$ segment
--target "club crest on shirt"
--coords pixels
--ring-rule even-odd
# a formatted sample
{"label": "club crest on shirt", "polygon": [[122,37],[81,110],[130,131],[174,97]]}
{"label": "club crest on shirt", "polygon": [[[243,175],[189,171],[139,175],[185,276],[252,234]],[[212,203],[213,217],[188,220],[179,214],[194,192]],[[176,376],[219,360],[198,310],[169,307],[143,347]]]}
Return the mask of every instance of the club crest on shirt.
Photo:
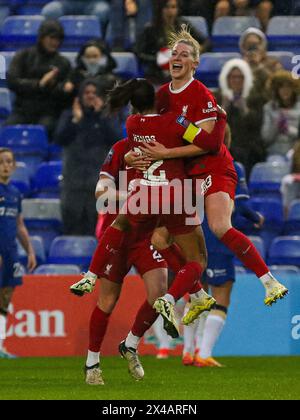
{"label": "club crest on shirt", "polygon": [[189,106],[188,105],[184,105],[186,106],[183,106],[182,110],[182,114],[181,115],[185,117],[187,116],[187,114]]}

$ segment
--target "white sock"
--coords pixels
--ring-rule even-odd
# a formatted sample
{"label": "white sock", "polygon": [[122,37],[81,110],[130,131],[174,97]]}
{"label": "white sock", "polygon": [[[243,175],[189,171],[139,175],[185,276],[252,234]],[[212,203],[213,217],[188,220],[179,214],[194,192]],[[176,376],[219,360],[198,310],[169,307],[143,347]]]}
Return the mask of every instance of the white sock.
{"label": "white sock", "polygon": [[157,337],[159,344],[159,349],[170,349],[172,340],[166,332],[163,326],[163,320],[161,315],[153,325],[153,329],[156,337]]}
{"label": "white sock", "polygon": [[209,314],[206,321],[205,326],[203,337],[202,344],[200,351],[200,358],[206,359],[212,357],[212,353],[215,345],[225,325],[225,319],[218,315],[213,314]]}
{"label": "white sock", "polygon": [[196,333],[196,349],[200,350],[202,346],[204,332],[207,319],[209,312],[208,313],[207,311],[202,314],[201,315],[198,321],[197,327],[198,326]]}
{"label": "white sock", "polygon": [[207,298],[210,297],[205,291],[206,290],[202,289],[200,291],[193,294],[190,294],[191,299]]}
{"label": "white sock", "polygon": [[93,352],[89,350],[88,351],[88,352],[86,364],[87,367],[91,367],[99,363],[100,363],[100,352]]}
{"label": "white sock", "polygon": [[4,341],[6,337],[6,333],[7,317],[1,314],[0,315],[0,351],[4,350],[3,349],[3,347]]}
{"label": "white sock", "polygon": [[272,276],[271,272],[268,272],[268,273],[261,277],[260,276],[260,280],[265,288],[267,289],[273,282],[277,282],[277,281],[273,275]]}
{"label": "white sock", "polygon": [[175,300],[173,296],[169,294],[165,294],[167,295],[164,295],[164,297],[166,300],[174,305],[175,305]]}
{"label": "white sock", "polygon": [[133,335],[131,331],[130,331],[126,339],[125,343],[126,347],[135,349],[135,351],[138,347],[139,343],[141,339],[141,338],[134,335]]}

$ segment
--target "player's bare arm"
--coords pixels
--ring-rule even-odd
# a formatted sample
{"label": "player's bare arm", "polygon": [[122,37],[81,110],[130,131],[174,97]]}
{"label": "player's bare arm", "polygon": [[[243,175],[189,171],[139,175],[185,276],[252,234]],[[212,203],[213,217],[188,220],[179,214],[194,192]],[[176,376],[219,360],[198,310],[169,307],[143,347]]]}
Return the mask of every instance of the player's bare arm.
{"label": "player's bare arm", "polygon": [[19,215],[17,219],[17,236],[22,246],[26,252],[28,256],[28,262],[27,267],[30,272],[31,272],[36,268],[37,264],[35,253],[30,240],[29,234],[25,225],[24,222],[22,215]]}
{"label": "player's bare arm", "polygon": [[104,194],[110,193],[114,197],[108,197],[114,200],[121,201],[126,200],[128,193],[125,191],[116,190],[115,186],[115,182],[109,177],[105,175],[100,175],[99,180],[96,187],[95,196],[97,200]]}

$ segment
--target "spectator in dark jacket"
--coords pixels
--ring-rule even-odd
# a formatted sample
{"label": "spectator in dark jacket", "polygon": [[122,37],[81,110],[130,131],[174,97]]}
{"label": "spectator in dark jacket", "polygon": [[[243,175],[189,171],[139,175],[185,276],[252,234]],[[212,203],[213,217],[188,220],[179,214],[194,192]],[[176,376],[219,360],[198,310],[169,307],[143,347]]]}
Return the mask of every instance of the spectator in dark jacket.
{"label": "spectator in dark jacket", "polygon": [[[178,0],[154,0],[154,17],[153,22],[147,25],[143,33],[139,38],[136,45],[136,52],[144,67],[146,77],[158,84],[164,83],[168,81],[170,77],[169,72],[169,60],[171,56],[171,52],[168,47],[169,41],[169,36],[171,32],[178,31],[183,23],[188,23],[179,16],[179,4]],[[198,32],[192,27],[190,27],[191,35],[198,41],[202,47],[202,53],[208,48],[208,42],[203,35]]]}
{"label": "spectator in dark jacket", "polygon": [[45,126],[51,136],[55,127],[56,121],[65,105],[69,97],[68,93],[64,91],[64,85],[71,68],[68,60],[59,54],[58,50],[64,38],[64,34],[63,29],[59,23],[55,21],[46,21],[40,27],[37,45],[31,48],[23,50],[17,53],[13,59],[8,72],[8,86],[17,95],[12,113],[6,122],[6,125],[25,124],[40,124]]}
{"label": "spectator in dark jacket", "polygon": [[106,91],[112,89],[118,78],[111,72],[116,68],[116,63],[114,59],[111,55],[108,47],[104,41],[100,40],[92,40],[83,45],[77,57],[76,64],[76,68],[72,70],[64,89],[76,96],[78,95],[79,88],[83,81],[87,79],[94,78],[101,89],[101,90]]}
{"label": "spectator in dark jacket", "polygon": [[65,234],[76,235],[94,235],[97,219],[95,195],[95,188],[99,175],[99,170],[112,144],[121,137],[121,132],[112,126],[112,122],[103,114],[104,98],[95,81],[86,80],[80,88],[79,98],[75,99],[72,109],[65,111],[61,117],[56,131],[55,142],[63,147],[64,151],[63,166],[63,184],[61,197],[62,201],[62,212]]}

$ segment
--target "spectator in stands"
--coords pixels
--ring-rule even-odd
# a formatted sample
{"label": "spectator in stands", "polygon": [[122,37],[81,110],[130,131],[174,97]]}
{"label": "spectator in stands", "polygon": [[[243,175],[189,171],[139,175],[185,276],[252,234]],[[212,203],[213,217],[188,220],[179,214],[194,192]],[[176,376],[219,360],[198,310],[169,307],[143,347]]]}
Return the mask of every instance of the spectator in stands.
{"label": "spectator in stands", "polygon": [[268,56],[267,52],[268,46],[267,38],[264,33],[260,30],[256,28],[248,28],[242,35],[239,42],[240,50],[243,57],[250,65],[254,72],[259,71],[264,71],[268,76],[273,73],[277,71],[283,69],[281,64],[276,58]]}
{"label": "spectator in stands", "polygon": [[263,28],[266,29],[271,13],[273,9],[273,0],[218,0],[215,9],[215,19],[225,16],[247,16],[256,15],[261,22]]}
{"label": "spectator in stands", "polygon": [[92,15],[98,17],[102,27],[104,30],[109,20],[110,6],[109,7],[110,0],[56,0],[50,2],[46,4],[42,10],[42,15],[49,19],[57,19],[64,15]]}
{"label": "spectator in stands", "polygon": [[300,119],[300,113],[299,80],[295,80],[289,71],[279,71],[272,76],[269,82],[270,100],[264,107],[263,116],[262,137],[267,149],[268,154],[280,154],[285,155],[293,148],[298,137],[298,130]]}
{"label": "spectator in stands", "polygon": [[59,54],[58,50],[64,38],[64,34],[62,26],[57,21],[46,21],[40,26],[37,45],[31,48],[20,51],[14,56],[7,75],[8,86],[16,95],[13,111],[5,123],[6,125],[27,124],[40,124],[45,126],[51,136],[56,125],[56,121],[60,114],[69,97],[68,93],[64,91],[64,85],[71,68],[69,61]]}
{"label": "spectator in stands", "polygon": [[291,204],[295,199],[300,199],[300,142],[297,142],[294,147],[292,153],[292,157],[291,174],[285,176],[282,181],[281,190],[283,199],[283,203],[285,210],[287,216]]}
{"label": "spectator in stands", "polygon": [[129,50],[135,43],[138,38],[143,31],[145,24],[151,20],[152,16],[152,0],[111,0],[111,16],[110,20],[111,28],[111,39],[113,51],[124,51],[125,47]]}
{"label": "spectator in stands", "polygon": [[[155,0],[154,5],[154,17],[152,22],[146,26],[144,32],[139,38],[136,45],[136,52],[144,67],[145,75],[155,83],[159,84],[164,83],[169,80],[169,61],[171,53],[168,47],[169,35],[172,32],[178,31],[183,23],[188,23],[179,16],[179,4],[178,0]],[[191,34],[199,42],[202,47],[202,53],[208,48],[208,42],[203,35],[199,33],[191,26]]]}
{"label": "spectator in stands", "polygon": [[188,1],[182,1],[181,4],[181,11],[183,16],[203,16],[206,20],[210,29],[211,30],[214,19],[215,7],[218,1],[219,0],[190,0]]}
{"label": "spectator in stands", "polygon": [[85,80],[80,88],[79,97],[75,99],[72,109],[65,111],[61,117],[56,131],[55,142],[64,147],[63,170],[63,184],[61,197],[62,201],[62,214],[65,234],[76,235],[94,235],[97,219],[95,200],[95,188],[99,175],[99,169],[112,144],[121,138],[121,132],[113,126],[111,121],[103,114],[104,96],[94,80]]}
{"label": "spectator in stands", "polygon": [[254,164],[264,159],[264,150],[262,142],[260,138],[260,131],[262,120],[262,106],[258,106],[262,100],[256,97],[260,94],[256,89],[253,74],[248,63],[241,59],[232,59],[225,64],[221,72],[219,79],[220,88],[216,95],[219,104],[226,110],[228,117],[228,123],[231,128],[233,141],[231,151],[235,160],[244,164],[247,174],[249,174]]}
{"label": "spectator in stands", "polygon": [[116,65],[115,59],[111,56],[109,48],[103,40],[92,40],[83,45],[77,57],[76,64],[76,68],[72,70],[64,89],[76,96],[78,95],[79,88],[82,82],[86,79],[95,78],[99,86],[101,85],[102,90],[106,91],[111,89],[117,80],[116,76],[112,72]]}

